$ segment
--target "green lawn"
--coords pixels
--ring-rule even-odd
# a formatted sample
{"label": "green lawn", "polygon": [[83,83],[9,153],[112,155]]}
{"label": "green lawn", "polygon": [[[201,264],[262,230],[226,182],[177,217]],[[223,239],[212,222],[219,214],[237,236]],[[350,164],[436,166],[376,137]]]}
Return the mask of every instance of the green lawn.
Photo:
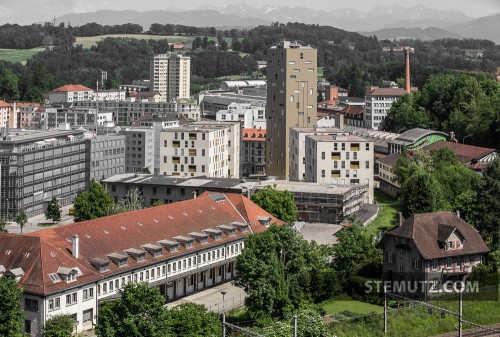
{"label": "green lawn", "polygon": [[47,223],[38,223],[37,226],[40,227],[50,227],[57,224],[56,222],[49,222]]}
{"label": "green lawn", "polygon": [[363,315],[371,313],[378,313],[383,312],[383,307],[369,303],[354,300],[349,296],[344,294],[334,299],[329,300],[320,304],[320,305],[325,311],[325,315],[331,315],[340,313],[347,312],[355,314]]}
{"label": "green lawn", "polygon": [[318,67],[318,75],[317,73],[318,78],[322,78],[324,75],[323,73],[324,69],[323,67]]}
{"label": "green lawn", "polygon": [[376,219],[370,224],[366,227],[366,231],[371,234],[376,235],[381,231],[385,231],[388,229],[393,227],[397,218],[397,213],[402,210],[397,200],[383,193],[379,190],[375,189],[374,193],[374,197],[375,201],[380,207],[379,213]]}
{"label": "green lawn", "polygon": [[39,48],[27,49],[0,49],[0,60],[8,61],[13,63],[20,62],[23,64],[25,64],[27,60],[37,53],[46,49],[42,47]]}

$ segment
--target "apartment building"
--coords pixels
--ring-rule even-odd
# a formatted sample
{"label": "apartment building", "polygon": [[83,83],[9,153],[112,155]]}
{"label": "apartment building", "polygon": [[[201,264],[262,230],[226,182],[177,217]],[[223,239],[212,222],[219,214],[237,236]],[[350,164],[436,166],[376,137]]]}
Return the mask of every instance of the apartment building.
{"label": "apartment building", "polygon": [[265,167],[266,153],[265,149],[266,141],[266,129],[258,128],[243,128],[242,133],[241,154],[242,176],[247,177],[256,177],[260,176],[265,177]]}
{"label": "apartment building", "polygon": [[94,90],[79,84],[69,84],[57,88],[49,92],[48,99],[50,104],[59,103],[70,103],[78,101],[86,101],[95,99]]}
{"label": "apartment building", "polygon": [[155,173],[155,150],[158,146],[159,138],[159,131],[157,128],[147,127],[135,127],[133,128],[126,128],[121,130],[119,133],[125,135],[125,172],[127,173],[144,172]]}
{"label": "apartment building", "polygon": [[64,124],[75,126],[95,125],[102,126],[114,123],[113,122],[113,112],[99,111],[95,109],[81,108],[46,108],[44,114],[45,116],[43,126],[45,130],[57,128],[61,125]]}
{"label": "apartment building", "polygon": [[305,181],[310,182],[315,182],[323,184],[346,185],[368,185],[368,194],[365,203],[373,203],[374,175],[374,151],[373,142],[357,136],[349,135],[306,135],[305,140],[305,160],[306,164],[305,173]]}
{"label": "apartment building", "polygon": [[72,203],[76,194],[85,188],[86,156],[86,147],[83,130],[65,131],[25,132],[11,130],[9,134],[3,129],[0,144],[0,219],[6,219],[8,214],[16,216],[20,210],[24,210],[29,217],[44,213],[44,203],[48,201],[53,197],[57,198],[61,207]]}
{"label": "apartment building", "polygon": [[371,87],[366,89],[365,96],[365,112],[364,119],[365,127],[375,130],[381,129],[381,125],[386,117],[394,101],[396,100],[401,96],[407,93],[403,88],[387,88]]}
{"label": "apartment building", "polygon": [[160,131],[160,174],[169,175],[182,176],[233,177],[239,177],[239,140],[240,131],[239,123],[206,123],[201,122],[180,128],[171,128]]}
{"label": "apartment building", "polygon": [[177,54],[168,53],[155,55],[150,62],[151,91],[158,91],[162,96],[164,101],[171,101],[177,99],[188,99],[190,96],[190,57]]}
{"label": "apartment building", "polygon": [[95,98],[99,101],[114,101],[118,102],[127,100],[126,99],[126,90],[113,89],[109,90],[101,90],[95,91]]}
{"label": "apartment building", "polygon": [[125,159],[126,137],[125,135],[112,133],[108,134],[98,134],[90,133],[86,135],[88,164],[87,169],[86,180],[88,183],[92,180],[100,181],[114,175],[125,173]]}
{"label": "apartment building", "polygon": [[391,285],[405,283],[406,287],[390,287],[396,292],[418,298],[427,298],[431,296],[450,292],[453,282],[464,282],[475,266],[482,264],[482,256],[489,251],[479,232],[461,218],[459,212],[436,212],[432,213],[415,214],[404,221],[401,216],[398,224],[392,229],[385,233],[379,244],[379,248],[383,249],[384,253],[383,269],[384,281]]}
{"label": "apartment building", "polygon": [[248,103],[231,103],[227,109],[218,111],[216,114],[216,121],[226,122],[227,121],[239,121],[242,128],[260,128],[265,129],[266,125],[266,111],[265,107],[255,107]]}
{"label": "apartment building", "polygon": [[59,314],[71,315],[77,333],[92,329],[95,324],[102,304],[119,296],[119,290],[130,282],[146,282],[152,287],[156,287],[168,302],[231,280],[235,274],[235,261],[244,248],[244,241],[249,234],[264,232],[273,223],[281,225],[282,221],[274,217],[246,198],[238,194],[205,193],[197,198],[174,204],[165,205],[47,229],[23,235],[0,233],[0,251],[10,253],[0,255],[0,277],[14,277],[23,291],[21,306],[24,312],[24,331],[28,336],[42,337],[42,328],[48,319]]}
{"label": "apartment building", "polygon": [[290,158],[289,181],[305,181],[306,175],[306,150],[305,141],[307,135],[333,135],[346,136],[350,133],[340,128],[331,128],[309,127],[296,127],[290,129],[290,151],[289,156]]}
{"label": "apartment building", "polygon": [[294,127],[311,127],[316,124],[317,116],[317,50],[309,46],[303,46],[287,41],[283,41],[268,50],[267,71],[267,82],[268,86],[267,97],[267,112],[266,173],[270,176],[275,176],[281,179],[289,180],[289,149],[290,145],[289,138],[289,128]]}
{"label": "apartment building", "polygon": [[200,103],[202,114],[207,117],[214,119],[216,118],[216,112],[223,110],[228,110],[230,105],[235,104],[249,104],[253,107],[266,107],[266,97],[252,95],[236,94],[232,92],[220,92],[218,93],[207,93],[199,95],[200,99]]}

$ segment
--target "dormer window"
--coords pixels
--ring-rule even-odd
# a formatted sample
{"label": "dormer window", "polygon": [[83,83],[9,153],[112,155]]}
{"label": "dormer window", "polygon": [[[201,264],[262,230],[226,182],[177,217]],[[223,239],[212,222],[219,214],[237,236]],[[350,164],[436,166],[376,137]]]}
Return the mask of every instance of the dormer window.
{"label": "dormer window", "polygon": [[146,251],[134,248],[130,248],[130,249],[125,250],[125,252],[138,262],[144,261],[145,259]]}
{"label": "dormer window", "polygon": [[177,236],[173,238],[176,240],[176,241],[181,243],[185,248],[189,248],[193,247],[193,243],[194,239],[190,237],[182,236]]}
{"label": "dormer window", "polygon": [[57,275],[58,274],[67,282],[72,282],[77,280],[77,276],[81,273],[78,268],[74,267],[76,268],[59,267],[57,271]]}
{"label": "dormer window", "polygon": [[127,266],[128,264],[128,255],[120,253],[113,253],[108,255],[108,258],[112,260],[117,266],[122,267]]}
{"label": "dormer window", "polygon": [[155,258],[163,255],[163,251],[162,246],[151,244],[147,244],[142,246],[142,248],[143,248],[151,254]]}
{"label": "dormer window", "polygon": [[11,277],[15,279],[18,282],[25,273],[24,272],[22,268],[13,268],[15,269],[8,270],[5,274],[5,276]]}
{"label": "dormer window", "polygon": [[230,236],[236,235],[235,234],[236,227],[235,227],[232,225],[221,225],[217,227],[227,235]]}
{"label": "dormer window", "polygon": [[236,221],[231,223],[231,225],[235,226],[237,228],[243,233],[248,231],[248,224],[244,222],[240,222]]}
{"label": "dormer window", "polygon": [[214,229],[211,228],[203,230],[203,232],[209,235],[215,240],[220,240],[222,236],[222,233],[220,229]]}
{"label": "dormer window", "polygon": [[111,261],[107,258],[102,259],[98,258],[95,258],[89,261],[96,269],[98,269],[100,273],[104,272],[109,271],[109,265]]}
{"label": "dormer window", "polygon": [[270,226],[271,218],[272,217],[264,216],[258,216],[258,221],[263,225],[266,227],[269,227]]}
{"label": "dormer window", "polygon": [[189,233],[190,236],[197,240],[200,244],[204,244],[208,243],[208,234],[196,232],[191,232],[193,233]]}
{"label": "dormer window", "polygon": [[162,240],[157,242],[159,243],[159,244],[167,249],[170,253],[177,252],[178,250],[178,245],[179,243],[175,241],[166,240]]}

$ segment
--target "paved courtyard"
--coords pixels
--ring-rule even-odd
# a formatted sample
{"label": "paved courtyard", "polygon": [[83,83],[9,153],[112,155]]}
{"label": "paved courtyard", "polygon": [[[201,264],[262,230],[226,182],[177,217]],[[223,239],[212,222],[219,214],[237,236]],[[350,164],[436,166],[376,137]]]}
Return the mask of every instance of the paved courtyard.
{"label": "paved courtyard", "polygon": [[[23,229],[23,233],[28,233],[41,230],[48,227],[38,226],[38,224],[48,223],[51,223],[51,220],[46,220],[44,213],[36,216],[29,218],[27,223]],[[73,216],[69,215],[69,209],[74,206],[72,204],[61,208],[61,221],[53,226],[57,226],[65,224],[73,223]],[[15,221],[7,223],[6,229],[10,233],[20,234],[21,230],[19,226]]]}
{"label": "paved courtyard", "polygon": [[328,224],[324,223],[305,223],[304,227],[300,230],[299,234],[303,236],[307,241],[316,241],[317,244],[337,244],[337,239],[335,235],[342,227],[341,225]]}

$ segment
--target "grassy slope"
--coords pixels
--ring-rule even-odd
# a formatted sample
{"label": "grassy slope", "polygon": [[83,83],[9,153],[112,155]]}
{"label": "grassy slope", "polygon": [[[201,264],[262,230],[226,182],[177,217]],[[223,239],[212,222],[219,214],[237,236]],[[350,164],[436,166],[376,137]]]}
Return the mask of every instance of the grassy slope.
{"label": "grassy slope", "polygon": [[361,315],[373,313],[378,313],[383,312],[383,307],[376,305],[355,300],[353,300],[349,295],[343,294],[337,298],[321,303],[321,307],[325,310],[325,315],[330,315],[344,312],[348,312]]}
{"label": "grassy slope", "polygon": [[39,48],[27,49],[0,49],[0,60],[2,60],[14,63],[19,62],[25,64],[26,61],[34,55],[39,52],[45,50],[44,46]]}
{"label": "grassy slope", "polygon": [[374,197],[375,201],[381,208],[377,217],[373,222],[366,227],[366,231],[371,234],[376,235],[380,231],[384,231],[388,229],[393,227],[397,218],[397,214],[401,209],[401,208],[397,200],[383,193],[379,190],[375,188]]}

